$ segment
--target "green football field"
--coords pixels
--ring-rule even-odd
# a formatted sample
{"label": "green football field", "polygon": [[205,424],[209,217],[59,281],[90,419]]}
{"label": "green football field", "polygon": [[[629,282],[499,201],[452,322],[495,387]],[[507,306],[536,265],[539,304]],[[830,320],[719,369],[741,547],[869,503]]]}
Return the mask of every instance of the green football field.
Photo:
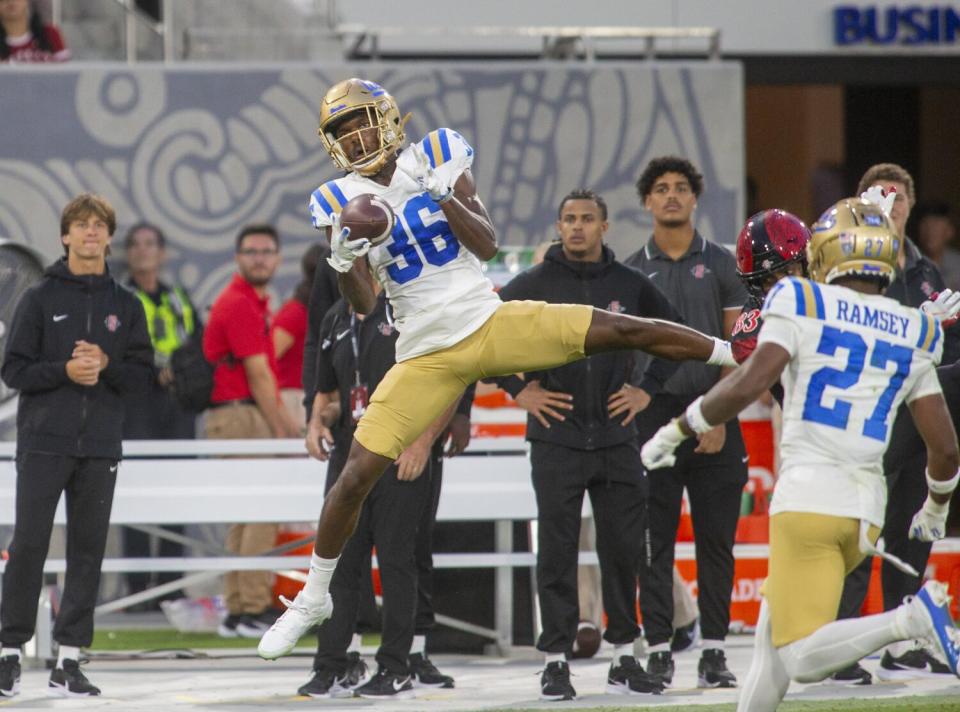
{"label": "green football field", "polygon": [[[846,712],[850,711],[865,712],[945,712],[960,711],[960,697],[934,696],[936,697],[917,697],[888,700],[863,700],[808,702],[785,702],[778,709],[782,712]],[[645,706],[640,703],[632,706],[612,707],[570,708],[580,712],[635,712],[646,709],[659,712],[734,712],[736,708],[735,704],[670,706],[654,705]],[[511,712],[542,712],[543,708],[526,710],[511,709]],[[558,709],[563,709],[558,702]]]}

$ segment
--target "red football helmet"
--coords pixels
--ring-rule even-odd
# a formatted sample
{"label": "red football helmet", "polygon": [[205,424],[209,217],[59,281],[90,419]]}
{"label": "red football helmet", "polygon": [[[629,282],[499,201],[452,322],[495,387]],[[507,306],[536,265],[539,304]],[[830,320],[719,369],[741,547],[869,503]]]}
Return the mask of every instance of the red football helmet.
{"label": "red football helmet", "polygon": [[764,296],[763,285],[767,278],[793,263],[801,263],[806,273],[806,247],[812,235],[804,222],[789,212],[777,209],[763,210],[750,217],[737,238],[736,257],[738,274],[749,292],[761,300]]}

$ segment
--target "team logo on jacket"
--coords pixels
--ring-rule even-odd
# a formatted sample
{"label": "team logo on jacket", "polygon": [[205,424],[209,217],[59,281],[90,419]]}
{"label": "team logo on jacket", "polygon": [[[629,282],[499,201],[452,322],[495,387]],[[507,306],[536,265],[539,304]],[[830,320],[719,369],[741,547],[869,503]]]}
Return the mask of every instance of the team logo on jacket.
{"label": "team logo on jacket", "polygon": [[121,323],[119,318],[116,314],[111,314],[106,317],[104,322],[107,330],[111,332],[115,332],[119,327]]}
{"label": "team logo on jacket", "polygon": [[378,330],[380,334],[386,337],[391,336],[395,332],[395,328],[392,324],[385,322],[380,322],[378,325]]}
{"label": "team logo on jacket", "polygon": [[701,263],[696,265],[692,267],[690,271],[693,277],[697,279],[702,279],[705,275],[711,271],[711,270]]}
{"label": "team logo on jacket", "polygon": [[625,313],[627,308],[618,301],[620,300],[613,300],[607,307],[607,311],[615,313]]}
{"label": "team logo on jacket", "polygon": [[924,281],[920,286],[924,294],[929,298],[933,293],[935,291],[933,287],[928,281]]}

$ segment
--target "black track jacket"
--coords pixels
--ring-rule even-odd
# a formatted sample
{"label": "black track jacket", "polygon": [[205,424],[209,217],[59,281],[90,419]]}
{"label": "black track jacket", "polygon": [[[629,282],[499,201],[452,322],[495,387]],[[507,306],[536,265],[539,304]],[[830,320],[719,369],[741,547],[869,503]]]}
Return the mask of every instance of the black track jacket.
{"label": "black track jacket", "polygon": [[[153,352],[141,303],[134,295],[115,282],[107,271],[102,275],[73,275],[62,258],[46,270],[42,281],[25,292],[15,311],[0,376],[7,385],[20,391],[17,421],[17,453],[32,451],[79,457],[120,459],[124,409],[121,394],[147,391],[154,382]],[[95,386],[78,385],[67,377],[66,366],[78,339],[98,345],[110,359]]]}

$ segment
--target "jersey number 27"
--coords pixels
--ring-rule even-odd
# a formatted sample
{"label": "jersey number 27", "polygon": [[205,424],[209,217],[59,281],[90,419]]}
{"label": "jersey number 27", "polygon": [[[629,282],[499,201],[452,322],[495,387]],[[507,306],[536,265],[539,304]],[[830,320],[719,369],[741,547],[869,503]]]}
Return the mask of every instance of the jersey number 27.
{"label": "jersey number 27", "polygon": [[[851,388],[858,382],[865,368],[867,359],[867,344],[858,333],[824,325],[817,352],[833,357],[839,349],[847,351],[847,362],[844,370],[824,366],[816,371],[810,379],[802,415],[803,419],[843,430],[847,427],[852,404],[838,397],[831,408],[822,404],[825,389],[829,387],[844,390]],[[913,354],[912,349],[877,339],[869,358],[869,366],[886,371],[887,363],[894,362],[896,368],[869,418],[863,423],[862,435],[881,441],[886,441],[888,427],[887,420],[896,396],[910,372]]]}

